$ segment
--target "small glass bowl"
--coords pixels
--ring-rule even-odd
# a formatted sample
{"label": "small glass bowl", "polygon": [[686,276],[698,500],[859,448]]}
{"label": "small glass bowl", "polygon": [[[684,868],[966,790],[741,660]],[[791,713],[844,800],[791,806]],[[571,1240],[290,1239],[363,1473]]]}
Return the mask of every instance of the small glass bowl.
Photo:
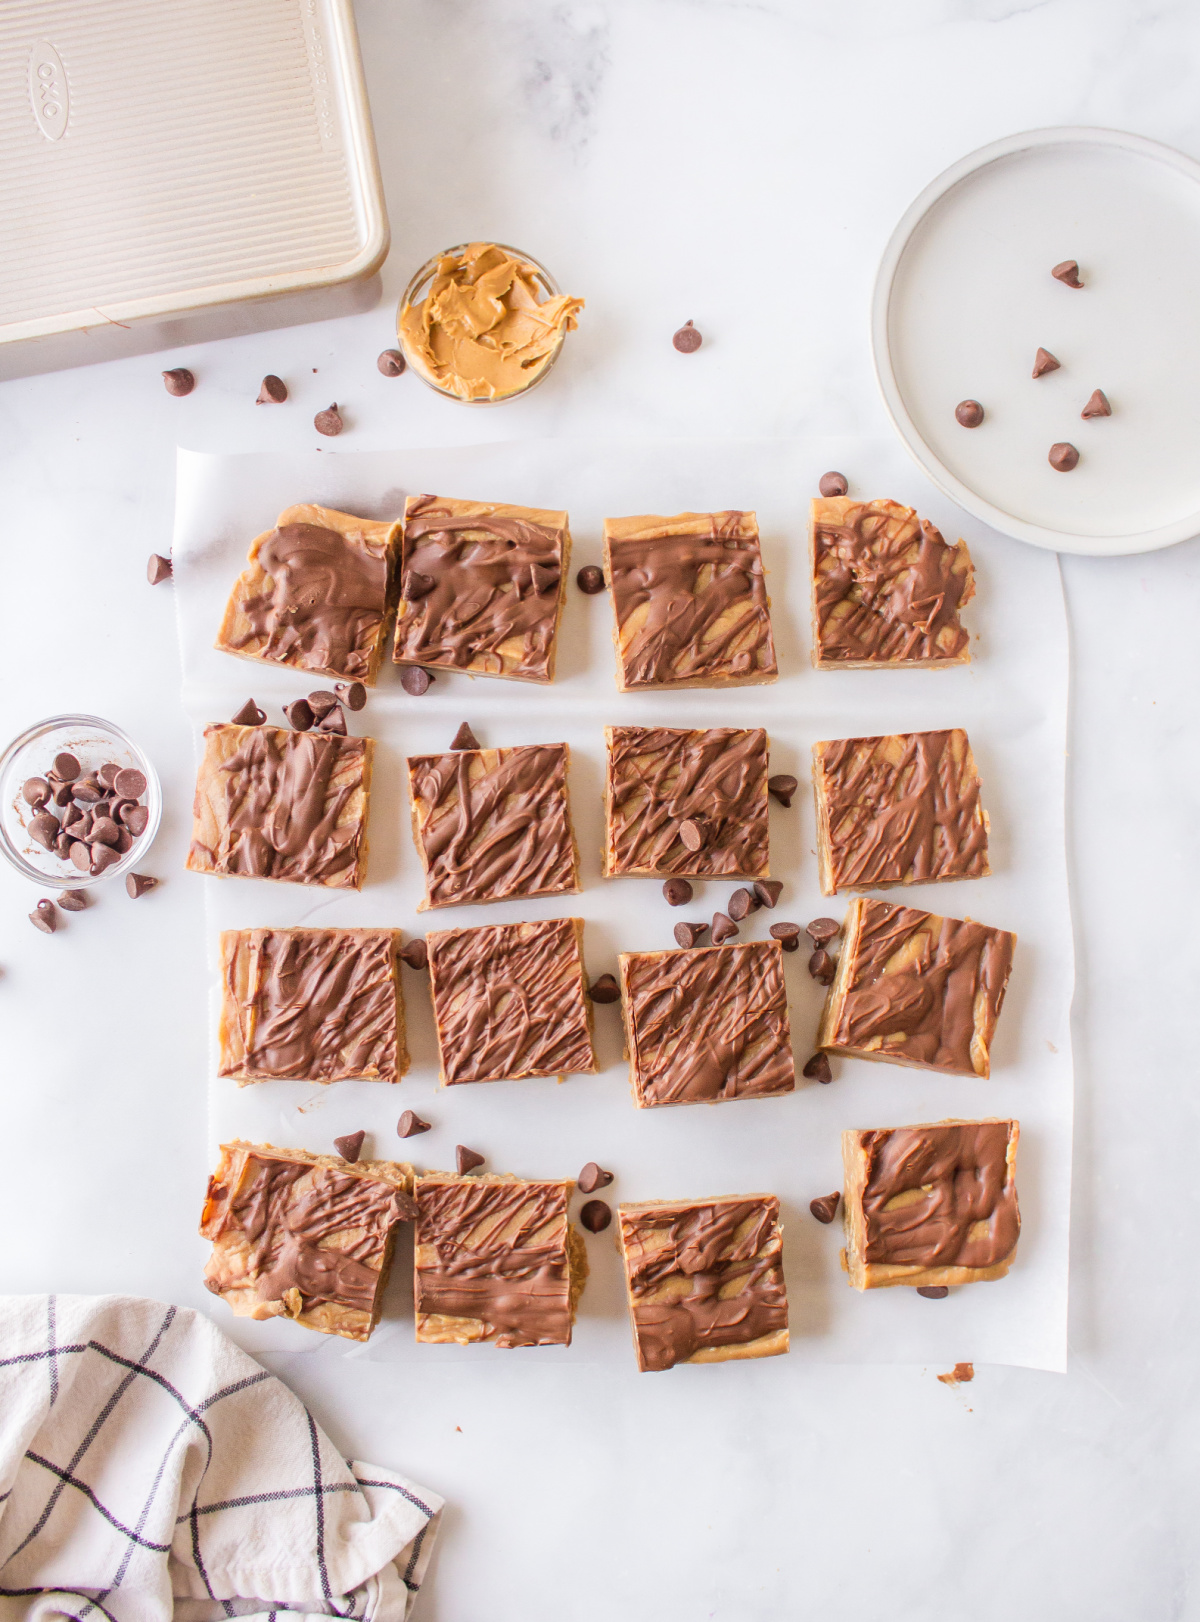
{"label": "small glass bowl", "polygon": [[[163,799],[158,776],[147,757],[117,725],[91,715],[64,715],[49,718],[27,729],[11,742],[0,757],[0,851],[17,871],[41,887],[84,888],[124,875],[148,851],[159,829]],[[80,871],[73,862],[44,849],[29,836],[28,823],[36,813],[22,798],[22,786],[29,778],[44,776],[58,754],[64,751],[77,756],[85,774],[109,761],[141,771],[148,782],[144,799],[149,815],[146,828],[117,862],[96,875]]]}
{"label": "small glass bowl", "polygon": [[[437,272],[439,262],[448,255],[461,254],[472,243],[463,243],[442,251],[430,258],[412,277],[401,298],[397,313],[397,338],[408,365],[422,382],[443,397],[468,406],[490,406],[501,405],[528,393],[545,379],[558,359],[567,333],[563,328],[554,347],[531,379],[519,389],[494,399],[480,398],[467,400],[451,390],[444,388],[425,374],[420,360],[407,345],[400,327],[400,316],[409,305],[420,302]],[[495,243],[495,247],[532,269],[536,280],[550,298],[558,296],[561,290],[549,271],[532,256],[507,244]]]}

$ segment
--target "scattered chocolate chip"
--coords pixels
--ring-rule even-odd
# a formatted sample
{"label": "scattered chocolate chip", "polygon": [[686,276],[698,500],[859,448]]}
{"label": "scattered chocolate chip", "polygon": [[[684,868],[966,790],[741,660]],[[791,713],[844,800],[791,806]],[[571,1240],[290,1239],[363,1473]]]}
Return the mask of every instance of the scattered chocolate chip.
{"label": "scattered chocolate chip", "polygon": [[828,1056],[823,1052],[817,1052],[803,1065],[802,1074],[807,1079],[813,1079],[823,1085],[827,1085],[833,1082],[833,1074]]}
{"label": "scattered chocolate chip", "polygon": [[1059,442],[1052,445],[1048,455],[1048,459],[1052,467],[1059,471],[1071,471],[1076,467],[1079,461],[1079,452],[1070,442]]}
{"label": "scattered chocolate chip", "polygon": [[431,1130],[431,1124],[418,1116],[411,1110],[406,1110],[401,1116],[397,1124],[397,1135],[402,1139],[421,1134]]}
{"label": "scattered chocolate chip", "polygon": [[792,798],[798,790],[798,781],[795,776],[788,774],[778,774],[768,779],[768,791],[778,802],[786,808],[790,808]]}
{"label": "scattered chocolate chip", "polygon": [[699,819],[689,818],[680,824],[679,831],[679,838],[686,848],[693,853],[697,853],[704,848],[706,837],[703,825]]}
{"label": "scattered chocolate chip", "polygon": [[70,859],[79,870],[86,873],[90,872],[92,864],[92,857],[88,846],[81,837],[72,844],[70,852]]}
{"label": "scattered chocolate chip", "polygon": [[409,941],[402,946],[398,954],[400,959],[405,965],[414,970],[422,970],[427,967],[428,959],[428,950],[426,941],[422,938],[416,938]]}
{"label": "scattered chocolate chip", "polygon": [[126,768],[117,772],[113,785],[118,795],[124,798],[138,799],[145,793],[148,785],[145,775],[135,768]]}
{"label": "scattered chocolate chip", "polygon": [[756,880],[753,886],[753,891],[759,905],[772,909],[776,906],[783,887],[782,882],[777,880]]}
{"label": "scattered chocolate chip", "polygon": [[306,699],[298,699],[291,704],[283,706],[283,710],[293,729],[300,731],[309,731],[314,723],[314,715]]}
{"label": "scattered chocolate chip", "polygon": [[943,1299],[948,1296],[949,1290],[947,1286],[931,1286],[917,1287],[916,1293],[920,1296],[930,1299]]}
{"label": "scattered chocolate chip", "polygon": [[1079,277],[1079,266],[1075,260],[1066,260],[1056,265],[1051,272],[1053,277],[1069,287],[1077,289],[1082,288],[1083,284]]}
{"label": "scattered chocolate chip", "polygon": [[331,734],[346,736],[347,732],[347,726],[344,712],[339,703],[324,714],[317,723],[318,730]]}
{"label": "scattered chocolate chip", "polygon": [[709,927],[707,923],[680,922],[674,927],[673,934],[676,941],[680,947],[687,949],[695,948],[700,942],[702,936],[707,932]]}
{"label": "scattered chocolate chip", "polygon": [[848,491],[848,482],[842,472],[830,471],[821,476],[818,487],[820,495],[824,497],[838,497],[846,495]]}
{"label": "scattered chocolate chip", "polygon": [[787,921],[781,921],[770,925],[768,934],[773,938],[785,942],[790,939],[798,942],[801,929],[798,924]]}
{"label": "scattered chocolate chip", "polygon": [[126,874],[126,890],[131,899],[137,899],[158,885],[159,879],[146,875],[132,873]]}
{"label": "scattered chocolate chip", "polygon": [[402,671],[401,684],[405,691],[413,696],[422,696],[428,689],[434,678],[432,673],[419,666],[406,666]]}
{"label": "scattered chocolate chip", "polygon": [[101,874],[120,860],[120,855],[117,850],[98,842],[92,842],[89,847],[92,859],[88,870],[93,877]]}
{"label": "scattered chocolate chip", "polygon": [[548,595],[557,589],[561,577],[560,571],[533,562],[530,567],[530,576],[532,588],[535,595],[540,596]]}
{"label": "scattered chocolate chip", "polygon": [[38,807],[44,805],[51,797],[51,786],[44,778],[34,777],[25,781],[22,787],[22,797],[27,805],[31,807]]}
{"label": "scattered chocolate chip", "polygon": [[1053,354],[1040,346],[1036,353],[1032,376],[1035,380],[1047,373],[1060,368],[1061,364]]}
{"label": "scattered chocolate chip", "polygon": [[157,554],[151,554],[148,561],[147,570],[147,579],[152,586],[172,578],[173,570],[171,559]]}
{"label": "scattered chocolate chip", "polygon": [[344,423],[335,401],[330,407],[317,413],[314,418],[314,426],[317,432],[328,437],[337,436],[343,431]]}
{"label": "scattered chocolate chip", "polygon": [[682,353],[692,353],[699,349],[703,341],[701,333],[696,329],[693,322],[689,320],[685,325],[674,333],[672,341],[676,350]]}
{"label": "scattered chocolate chip", "polygon": [[365,1137],[365,1130],[360,1130],[353,1133],[334,1138],[334,1145],[339,1155],[348,1162],[357,1162],[361,1153]]}
{"label": "scattered chocolate chip", "polygon": [[473,1150],[458,1144],[455,1151],[457,1171],[459,1175],[463,1175],[485,1164],[485,1157]]}
{"label": "scattered chocolate chip", "polygon": [[612,1218],[611,1208],[604,1200],[594,1199],[584,1203],[579,1212],[580,1223],[591,1233],[598,1233],[603,1231],[610,1225]]}
{"label": "scattered chocolate chip", "polygon": [[414,570],[408,570],[403,577],[401,595],[404,600],[411,602],[418,601],[433,590],[436,584],[434,578]]}
{"label": "scattered chocolate chip", "polygon": [[966,428],[971,429],[979,426],[984,421],[984,409],[978,400],[968,399],[960,402],[955,409],[955,418],[960,425]]}
{"label": "scattered chocolate chip", "polygon": [[89,836],[92,842],[97,842],[103,845],[114,847],[117,845],[122,829],[112,818],[102,816],[94,820]]}
{"label": "scattered chocolate chip", "polygon": [[584,594],[593,595],[600,593],[606,588],[603,571],[598,565],[587,565],[579,570],[576,577],[576,585]]}
{"label": "scattered chocolate chip", "polygon": [[71,753],[60,753],[55,758],[53,765],[54,776],[61,783],[74,782],[80,775],[81,768],[78,759]]}
{"label": "scattered chocolate chip", "polygon": [[836,1191],[831,1194],[813,1199],[810,1203],[809,1208],[811,1213],[819,1222],[828,1225],[834,1220],[841,1197],[840,1191]]}
{"label": "scattered chocolate chip", "polygon": [[367,696],[366,686],[361,682],[356,681],[348,683],[335,683],[335,689],[346,708],[353,712],[361,711],[365,707]]}
{"label": "scattered chocolate chip", "polygon": [[187,368],[174,368],[163,372],[162,376],[166,390],[171,396],[180,397],[188,395],[195,387],[195,375]]}
{"label": "scattered chocolate chip", "polygon": [[58,819],[48,812],[43,811],[32,817],[28,825],[30,837],[46,849],[51,850],[61,831]]}
{"label": "scattered chocolate chip", "polygon": [[460,725],[451,744],[451,750],[479,750],[481,746],[475,736],[469,724],[465,722]]}
{"label": "scattered chocolate chip", "polygon": [[269,374],[263,377],[256,404],[281,403],[288,399],[288,391],[286,385],[281,378],[273,374]]}
{"label": "scattered chocolate chip", "polygon": [[588,1162],[582,1169],[576,1180],[577,1188],[584,1193],[592,1193],[601,1188],[610,1185],[614,1179],[614,1174],[602,1168],[595,1162]]}
{"label": "scattered chocolate chip", "polygon": [[681,878],[670,878],[663,883],[662,892],[669,905],[673,907],[684,905],[690,902],[693,897],[693,887],[688,880]]}
{"label": "scattered chocolate chip", "polygon": [[1108,417],[1112,415],[1111,406],[1103,390],[1095,389],[1081,412],[1081,418],[1085,420],[1100,417]]}
{"label": "scattered chocolate chip", "polygon": [[60,892],[58,905],[64,910],[73,912],[85,910],[89,904],[86,891],[79,889],[68,889]]}
{"label": "scattered chocolate chip", "polygon": [[406,370],[406,361],[402,352],[396,349],[384,349],[377,358],[377,367],[380,373],[386,377],[392,378],[400,375]]}
{"label": "scattered chocolate chip", "polygon": [[836,963],[829,953],[822,949],[818,949],[811,954],[808,964],[808,971],[811,977],[819,983],[827,986],[832,984],[836,970]]}
{"label": "scattered chocolate chip", "polygon": [[232,718],[232,725],[255,726],[262,725],[266,719],[265,713],[251,697]]}
{"label": "scattered chocolate chip", "polygon": [[840,927],[836,921],[828,917],[820,917],[811,921],[806,927],[806,931],[815,947],[822,947],[837,936],[840,931]]}
{"label": "scattered chocolate chip", "polygon": [[37,902],[35,911],[28,916],[36,928],[47,934],[53,934],[57,927],[57,912],[53,903],[47,899],[42,899]]}
{"label": "scattered chocolate chip", "polygon": [[340,704],[340,701],[336,693],[328,690],[316,690],[308,695],[308,702],[314,716],[318,719]]}
{"label": "scattered chocolate chip", "polygon": [[115,762],[105,762],[95,773],[96,779],[104,789],[111,791],[115,785],[117,774],[121,771],[121,767]]}
{"label": "scattered chocolate chip", "polygon": [[591,1000],[596,1003],[606,1004],[619,1001],[621,996],[620,987],[615,977],[611,974],[602,974],[588,989],[588,994]]}
{"label": "scattered chocolate chip", "polygon": [[719,911],[714,913],[711,928],[711,938],[713,945],[719,945],[739,935],[740,931],[732,919],[724,913]]}
{"label": "scattered chocolate chip", "polygon": [[731,918],[739,923],[753,912],[758,909],[761,904],[749,889],[739,888],[733,892],[728,905],[728,913]]}
{"label": "scattered chocolate chip", "polygon": [[121,820],[124,827],[134,838],[139,837],[145,832],[149,818],[149,812],[147,807],[140,805],[135,805],[123,812]]}

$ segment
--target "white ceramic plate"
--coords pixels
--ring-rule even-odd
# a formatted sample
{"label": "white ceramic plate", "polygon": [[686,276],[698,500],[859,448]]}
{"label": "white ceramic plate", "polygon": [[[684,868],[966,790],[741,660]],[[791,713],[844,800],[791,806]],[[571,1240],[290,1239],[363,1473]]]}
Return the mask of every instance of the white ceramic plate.
{"label": "white ceramic plate", "polygon": [[[882,258],[873,298],[872,339],[877,377],[890,415],[911,455],[941,489],[970,512],[1006,534],[1054,550],[1107,556],[1153,550],[1200,532],[1200,163],[1139,136],[1101,129],[1060,128],[1016,134],[967,156],[927,187],[901,219]],[[1069,474],[1050,468],[1047,451],[1058,440],[1076,445],[1081,461]],[[985,405],[985,422],[972,431],[955,422],[955,405],[968,397]],[[1110,398],[1113,416],[1082,421],[1080,411],[1096,387]],[[1051,266],[1074,257],[1085,287],[1074,291],[1051,277]],[[1056,355],[1061,368],[1034,380],[1030,374],[1039,345]]]}

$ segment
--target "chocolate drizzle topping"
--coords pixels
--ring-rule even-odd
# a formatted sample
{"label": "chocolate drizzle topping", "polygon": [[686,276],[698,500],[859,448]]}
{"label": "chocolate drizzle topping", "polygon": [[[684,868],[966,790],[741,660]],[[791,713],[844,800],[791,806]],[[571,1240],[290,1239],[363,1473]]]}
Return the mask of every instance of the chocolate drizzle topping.
{"label": "chocolate drizzle topping", "polygon": [[1009,1257],[1017,1244],[1020,1226],[1014,1171],[1007,1159],[1011,1122],[1001,1121],[927,1125],[862,1133],[860,1141],[868,1159],[867,1181],[861,1198],[866,1225],[865,1258],[866,1262],[932,1267],[953,1266],[987,1268]]}

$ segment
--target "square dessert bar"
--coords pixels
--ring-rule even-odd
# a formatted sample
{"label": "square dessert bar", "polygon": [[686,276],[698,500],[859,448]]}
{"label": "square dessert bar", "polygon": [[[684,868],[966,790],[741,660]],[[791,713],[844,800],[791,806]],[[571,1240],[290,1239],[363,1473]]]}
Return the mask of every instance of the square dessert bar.
{"label": "square dessert bar", "polygon": [[826,999],[816,1045],[826,1051],[956,1074],[989,1076],[990,1049],[1012,967],[1016,934],[868,898],[856,898],[848,908],[836,974]]}
{"label": "square dessert bar", "polygon": [[640,1371],[659,1371],[683,1363],[704,1363],[775,1356],[789,1351],[788,1319],[778,1199],[770,1195],[746,1195],[680,1202],[646,1202],[618,1207],[618,1240],[625,1268],[635,1347]]}
{"label": "square dessert bar", "polygon": [[843,1265],[854,1288],[948,1286],[1003,1277],[1014,1259],[1021,1225],[1014,1177],[1020,1125],[1014,1120],[954,1120],[891,1129],[846,1131],[841,1135],[845,1173]]}
{"label": "square dessert bar", "polygon": [[780,943],[771,940],[737,945],[619,955],[623,1006],[634,1099],[639,1108],[773,1096],[795,1090],[795,1076]]}
{"label": "square dessert bar", "polygon": [[397,1082],[408,1068],[402,997],[396,963],[400,932],[384,929],[270,928],[224,931],[220,938],[222,1004],[219,1027],[219,1075],[234,1077],[240,1086],[272,1078],[328,1083],[349,1078]]}
{"label": "square dessert bar", "polygon": [[328,887],[362,888],[367,858],[366,820],[374,743],[372,739],[258,726],[218,724],[204,728],[204,750],[195,790],[193,835],[186,866],[193,871],[226,876],[237,875]]}
{"label": "square dessert bar", "polygon": [[348,1162],[336,1157],[237,1141],[222,1145],[219,1165],[210,1180],[199,1232],[214,1243],[204,1274],[205,1285],[238,1315],[259,1319],[288,1315],[306,1328],[365,1342],[378,1321],[398,1224],[415,1216],[412,1166],[389,1161]]}
{"label": "square dessert bar", "polygon": [[988,876],[988,858],[989,819],[980,802],[980,783],[966,731],[955,730],[824,741],[814,744],[812,751],[822,892],[829,896],[846,887],[865,888]]}
{"label": "square dessert bar", "polygon": [[424,869],[426,893],[417,910],[463,904],[579,892],[578,857],[571,826],[567,785],[568,747],[565,743],[497,749],[456,750],[445,754],[410,757],[407,762],[414,841]]}
{"label": "square dessert bar", "polygon": [[215,645],[220,651],[350,681],[374,684],[384,650],[390,576],[400,534],[400,522],[375,522],[304,503],[281,512],[275,529],[258,536],[251,545],[247,566],[234,585]]}
{"label": "square dessert bar", "polygon": [[959,611],[974,595],[973,565],[964,541],[949,547],[933,524],[920,520],[914,510],[887,499],[861,503],[846,496],[813,500],[810,537],[813,580],[813,662],[819,669],[937,667],[970,662],[969,637],[959,620]]}
{"label": "square dessert bar", "polygon": [[399,605],[394,654],[396,663],[546,683],[554,678],[557,626],[565,595],[570,549],[568,513],[423,495],[407,499]]}
{"label": "square dessert bar", "polygon": [[[769,873],[769,825],[767,787],[769,747],[766,730],[721,728],[693,730],[652,727],[607,727],[605,874],[768,877]],[[690,823],[688,844],[681,835],[684,823]]]}
{"label": "square dessert bar", "polygon": [[582,954],[582,920],[572,918],[430,932],[427,936],[428,958],[443,1085],[516,1078],[593,1072],[598,1068],[592,1042],[592,1021]]}
{"label": "square dessert bar", "polygon": [[711,687],[766,683],[776,679],[777,667],[756,517],[753,512],[727,511],[707,514],[685,513],[670,517],[648,515],[606,520],[604,528],[606,570],[613,598],[619,689],[625,691],[650,687]]}
{"label": "square dessert bar", "polygon": [[584,1245],[568,1218],[568,1201],[574,1185],[571,1181],[526,1181],[495,1174],[465,1176],[431,1173],[417,1178],[414,1192],[417,1211],[414,1276],[417,1342],[466,1344],[489,1341],[498,1346],[569,1345],[578,1301],[589,1271]]}

